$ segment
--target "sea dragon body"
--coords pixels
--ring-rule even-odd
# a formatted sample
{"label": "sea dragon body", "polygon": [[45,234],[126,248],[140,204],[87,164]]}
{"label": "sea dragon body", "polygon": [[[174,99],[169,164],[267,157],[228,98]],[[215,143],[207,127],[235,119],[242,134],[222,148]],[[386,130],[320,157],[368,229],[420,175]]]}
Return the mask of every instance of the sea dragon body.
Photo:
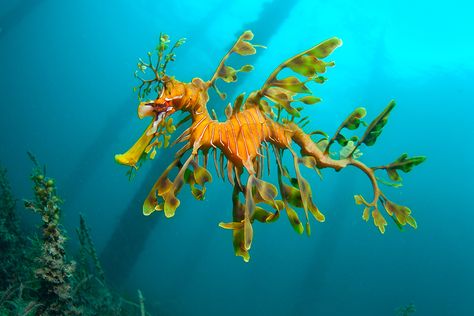
{"label": "sea dragon body", "polygon": [[[157,99],[141,102],[138,108],[139,118],[151,116],[153,120],[138,141],[124,154],[116,155],[116,162],[136,168],[148,154],[153,159],[155,150],[162,144],[157,138],[164,137],[165,144],[169,143],[169,133],[175,129],[169,116],[177,111],[190,113],[183,121],[191,120],[191,125],[172,143],[185,142],[184,146],[176,153],[175,158],[155,183],[143,206],[144,215],[148,215],[155,211],[164,211],[166,217],[172,217],[180,203],[177,196],[184,183],[188,183],[194,196],[202,200],[205,192],[204,185],[213,178],[207,169],[208,156],[212,151],[217,175],[228,179],[233,186],[233,222],[220,224],[221,228],[232,229],[235,253],[248,261],[253,234],[252,223],[256,220],[262,222],[271,222],[277,219],[281,211],[286,211],[291,224],[297,232],[302,233],[304,228],[293,207],[302,208],[306,216],[306,232],[310,235],[309,212],[319,221],[324,221],[324,216],[312,201],[311,186],[302,176],[299,168],[301,164],[318,172],[325,167],[338,171],[348,166],[353,166],[363,171],[370,179],[375,195],[370,203],[359,195],[355,196],[356,203],[365,205],[363,219],[368,220],[371,212],[376,226],[383,233],[387,224],[378,207],[379,201],[400,228],[407,224],[416,228],[416,223],[407,207],[398,205],[387,199],[380,189],[375,171],[383,168],[394,182],[399,182],[398,169],[405,172],[424,161],[424,157],[407,158],[406,153],[390,165],[370,168],[357,159],[358,147],[363,144],[369,146],[374,144],[395,104],[391,102],[383,112],[370,124],[362,137],[347,139],[340,133],[344,129],[355,130],[360,126],[366,110],[358,107],[341,125],[331,139],[321,132],[306,133],[294,120],[302,108],[293,108],[290,103],[298,101],[308,104],[319,102],[319,98],[308,96],[297,100],[293,97],[299,93],[311,93],[304,83],[312,81],[322,83],[326,80],[319,75],[335,64],[321,61],[342,43],[339,39],[333,38],[319,44],[289,59],[276,68],[259,90],[252,92],[244,101],[244,95],[239,95],[231,108],[230,104],[226,109],[227,120],[221,122],[211,116],[207,108],[209,87],[215,88],[219,95],[224,96],[215,86],[218,78],[228,82],[236,81],[236,70],[224,63],[232,53],[247,55],[254,53],[257,46],[250,43],[254,35],[247,30],[236,42],[229,52],[225,55],[212,78],[206,82],[196,77],[188,84],[164,75],[164,66],[160,64],[167,39],[161,38],[158,63],[154,67],[150,57],[149,63],[140,62],[139,69],[152,68],[155,78],[148,80],[140,79],[139,96],[142,88],[149,93],[151,84],[157,83]],[[278,190],[274,185],[263,180],[265,157],[269,173],[269,158],[270,148],[275,155],[278,174]],[[292,178],[282,162],[282,154],[287,151],[291,152],[296,176]],[[279,80],[277,76],[283,68],[288,68],[308,79],[303,82],[294,76]],[[338,157],[334,157],[329,148],[337,142],[344,148]],[[170,173],[176,166],[179,171],[172,181]],[[314,135],[324,135],[318,142],[313,139]],[[293,148],[294,143],[300,148],[300,156]],[[246,65],[240,71],[250,71],[250,66]],[[288,118],[280,118],[284,111],[288,112]],[[201,166],[198,161],[201,153],[203,160]],[[240,201],[240,194],[244,196],[244,202]],[[282,199],[276,198],[279,190]],[[244,170],[247,177],[245,182]]]}

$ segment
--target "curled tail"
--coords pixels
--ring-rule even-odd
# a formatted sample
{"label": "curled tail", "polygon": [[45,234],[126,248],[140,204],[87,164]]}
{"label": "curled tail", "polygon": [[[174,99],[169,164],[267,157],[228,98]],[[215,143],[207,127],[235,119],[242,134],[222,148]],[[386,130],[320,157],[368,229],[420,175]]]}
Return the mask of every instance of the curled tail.
{"label": "curled tail", "polygon": [[[408,172],[414,167],[422,163],[426,158],[422,156],[409,157],[404,153],[392,163],[374,167],[369,167],[358,159],[358,148],[363,144],[367,146],[374,145],[383,128],[387,122],[390,113],[396,104],[392,100],[387,107],[370,123],[361,137],[354,136],[348,139],[341,132],[346,129],[354,130],[359,127],[366,113],[365,108],[358,108],[351,113],[345,121],[341,124],[332,138],[324,137],[317,142],[313,141],[310,134],[305,133],[299,126],[291,122],[286,125],[293,131],[292,140],[301,148],[301,162],[305,159],[314,159],[312,166],[318,169],[331,168],[338,171],[348,166],[356,167],[367,175],[373,188],[373,198],[370,203],[360,195],[354,195],[355,203],[364,206],[363,219],[368,221],[371,214],[375,224],[379,229],[381,233],[385,233],[386,220],[379,210],[380,203],[387,213],[394,221],[399,228],[407,224],[415,228],[417,227],[416,221],[411,215],[411,210],[407,207],[399,205],[388,199],[381,189],[379,183],[400,188],[402,179],[399,175],[399,171]],[[375,175],[376,170],[385,170],[391,181],[387,181]],[[334,144],[339,144],[342,148],[335,158],[330,150]],[[321,132],[317,134],[325,134]]]}

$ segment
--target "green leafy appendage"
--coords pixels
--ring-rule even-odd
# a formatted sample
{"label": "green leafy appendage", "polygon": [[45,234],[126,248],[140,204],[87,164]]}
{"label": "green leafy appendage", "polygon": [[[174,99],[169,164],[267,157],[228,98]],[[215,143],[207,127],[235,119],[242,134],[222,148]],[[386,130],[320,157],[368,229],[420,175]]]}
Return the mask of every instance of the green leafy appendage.
{"label": "green leafy appendage", "polygon": [[[168,63],[175,60],[176,55],[174,50],[184,44],[186,40],[185,38],[179,39],[169,50],[169,42],[170,44],[169,36],[165,34],[160,34],[159,43],[155,49],[157,57],[156,61],[153,61],[153,52],[147,52],[148,62],[146,62],[140,58],[137,65],[137,69],[134,74],[136,78],[140,81],[140,85],[134,88],[134,91],[138,93],[138,98],[140,101],[146,98],[150,93],[154,92],[159,95],[163,87],[163,80],[165,76]],[[140,73],[145,75],[149,69],[153,75],[152,79],[145,79],[140,77]]]}

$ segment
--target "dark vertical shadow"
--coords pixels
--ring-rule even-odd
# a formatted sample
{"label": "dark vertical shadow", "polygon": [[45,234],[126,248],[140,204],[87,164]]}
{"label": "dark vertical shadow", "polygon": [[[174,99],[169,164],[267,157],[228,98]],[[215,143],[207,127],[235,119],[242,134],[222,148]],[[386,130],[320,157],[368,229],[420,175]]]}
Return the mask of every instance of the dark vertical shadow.
{"label": "dark vertical shadow", "polygon": [[23,0],[10,10],[2,16],[0,18],[0,40],[4,36],[11,30],[15,28],[17,24],[21,22],[25,16],[35,9],[35,7],[41,3],[41,0]]}
{"label": "dark vertical shadow", "polygon": [[143,216],[142,211],[143,202],[157,178],[164,170],[174,157],[174,153],[170,150],[163,151],[154,159],[163,162],[159,164],[155,163],[149,172],[150,176],[143,182],[125,208],[121,212],[121,216],[108,242],[105,246],[100,255],[102,261],[110,282],[119,286],[126,280],[140,254],[143,250],[148,240],[150,234],[157,224],[162,222],[155,217],[152,218]]}
{"label": "dark vertical shadow", "polygon": [[[164,168],[173,157],[174,153],[170,151],[166,151],[158,157],[163,164],[155,164],[150,173],[154,176],[150,179],[144,182],[123,212],[121,217],[109,241],[102,252],[101,257],[105,267],[109,272],[110,280],[118,285],[125,281],[144,247],[153,228],[161,221],[143,217],[140,211],[144,199],[155,179],[155,175],[161,174]],[[257,34],[259,43],[264,44],[268,43],[273,35],[289,14],[292,8],[296,5],[297,1],[276,0],[265,5],[262,12],[256,21],[249,23],[242,27],[243,30],[251,29]],[[194,272],[185,261],[181,269],[182,273],[178,274],[181,280],[176,280],[177,284],[187,285],[186,279]],[[206,25],[198,27],[194,27],[196,38],[200,38],[202,33],[206,31]],[[198,260],[197,258],[201,258],[197,250],[189,249],[189,257]],[[231,96],[238,86],[234,86],[225,90]],[[209,14],[209,18],[219,11],[218,5],[214,11]],[[251,56],[253,63],[258,57],[258,54]],[[202,253],[202,247],[198,250]],[[246,61],[250,61],[247,57]],[[117,126],[114,122],[113,126]]]}

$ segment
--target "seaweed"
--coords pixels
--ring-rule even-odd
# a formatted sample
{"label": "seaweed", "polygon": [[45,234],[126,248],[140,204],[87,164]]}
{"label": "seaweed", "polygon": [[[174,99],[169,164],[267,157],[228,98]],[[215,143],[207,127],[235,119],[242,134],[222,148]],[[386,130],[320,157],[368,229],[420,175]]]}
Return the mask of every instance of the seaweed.
{"label": "seaweed", "polygon": [[399,316],[409,316],[415,313],[416,311],[415,305],[412,303],[408,304],[408,305],[400,307],[396,310],[396,315]]}
{"label": "seaweed", "polygon": [[[105,282],[105,275],[100,262],[98,258],[97,253],[90,234],[90,230],[86,223],[85,217],[81,213],[80,218],[80,227],[76,230],[80,244],[80,248],[79,257],[81,265],[81,271],[83,275],[93,275],[95,274],[100,281]],[[91,267],[92,264],[93,270]]]}
{"label": "seaweed", "polygon": [[74,274],[75,286],[73,293],[74,300],[76,305],[82,308],[81,312],[86,315],[120,315],[122,308],[120,298],[113,295],[106,283],[105,276],[102,266],[98,258],[97,253],[90,234],[90,230],[86,223],[85,217],[80,214],[80,224],[77,233],[80,245],[79,253],[77,257],[78,261],[76,270]]}
{"label": "seaweed", "polygon": [[33,198],[24,202],[25,207],[40,215],[41,221],[38,232],[26,232],[22,230],[16,211],[16,200],[12,193],[7,177],[6,168],[0,168],[0,250],[0,315],[151,315],[146,311],[143,294],[139,290],[137,303],[125,299],[106,283],[106,274],[98,257],[89,228],[83,215],[79,216],[79,226],[76,230],[80,249],[76,255],[70,255],[66,249],[67,233],[61,224],[62,200],[57,192],[56,180],[46,175],[46,167],[41,166],[34,156],[28,153],[34,165],[31,177],[33,184]]}
{"label": "seaweed", "polygon": [[72,304],[71,285],[71,278],[75,268],[75,261],[68,261],[64,245],[67,238],[60,224],[60,220],[61,210],[60,205],[62,202],[57,193],[56,185],[54,179],[47,177],[45,173],[45,168],[41,168],[36,159],[30,153],[30,156],[35,164],[31,178],[34,185],[34,200],[25,200],[25,207],[33,211],[41,216],[42,223],[41,228],[42,233],[41,238],[41,255],[37,259],[39,266],[35,271],[35,275],[39,282],[39,287],[37,291],[38,299],[42,304],[38,310],[38,314],[53,315],[73,315],[79,313]]}
{"label": "seaweed", "polygon": [[17,288],[9,287],[6,291],[2,293],[0,300],[0,315],[28,315],[35,314],[42,305],[42,304],[37,301],[31,299],[31,293],[34,293],[32,288],[27,287],[23,284],[20,284]]}
{"label": "seaweed", "polygon": [[18,283],[28,278],[28,272],[24,265],[18,265],[16,261],[20,260],[24,262],[28,257],[25,252],[25,248],[26,240],[25,236],[21,233],[18,219],[16,215],[16,200],[13,195],[7,176],[7,170],[0,166],[0,254],[0,290],[6,290],[11,284]]}

